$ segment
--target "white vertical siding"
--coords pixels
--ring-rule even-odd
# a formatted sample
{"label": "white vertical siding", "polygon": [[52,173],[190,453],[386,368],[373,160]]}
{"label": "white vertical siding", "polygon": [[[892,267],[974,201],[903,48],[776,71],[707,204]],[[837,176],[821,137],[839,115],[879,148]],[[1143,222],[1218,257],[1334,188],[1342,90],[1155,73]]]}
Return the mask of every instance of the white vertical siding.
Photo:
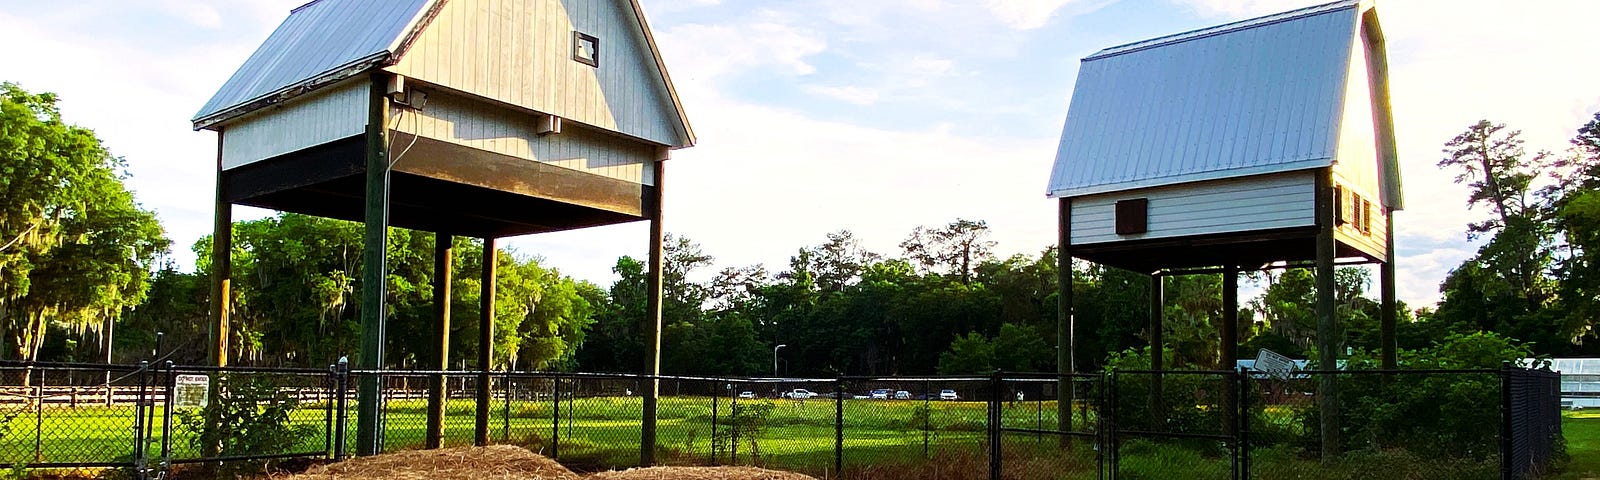
{"label": "white vertical siding", "polygon": [[1363,222],[1370,228],[1364,232],[1357,223],[1347,223],[1336,228],[1336,235],[1341,243],[1352,246],[1378,259],[1386,259],[1386,220],[1380,196],[1380,168],[1376,132],[1367,57],[1363,42],[1358,37],[1352,42],[1351,55],[1346,82],[1337,154],[1333,168],[1334,181],[1341,189],[1346,198],[1341,202],[1343,218],[1356,219],[1356,209],[1363,207],[1355,204],[1353,194],[1371,205],[1371,218]]}
{"label": "white vertical siding", "polygon": [[[451,0],[442,9],[399,62],[390,69],[403,75],[665,145],[681,145],[686,132],[678,132],[677,114],[634,19],[631,7],[619,0]],[[600,43],[600,67],[592,67],[571,59],[573,30],[596,36]]]}
{"label": "white vertical siding", "polygon": [[326,88],[283,105],[262,109],[252,115],[228,124],[223,131],[223,169],[230,169],[272,157],[364,133],[369,99],[368,83],[362,78]]}
{"label": "white vertical siding", "polygon": [[[431,94],[423,111],[396,109],[392,114],[392,123],[398,131],[501,154],[550,164],[616,179],[654,185],[650,163],[655,157],[655,146],[586,128],[568,125],[561,134],[535,134],[537,116],[455,95],[436,92]],[[396,144],[393,149],[397,154],[406,147]]]}
{"label": "white vertical siding", "polygon": [[[1314,225],[1314,177],[1310,171],[1300,171],[1085,196],[1072,200],[1072,244],[1077,245],[1133,240],[1164,238],[1309,226]],[[1118,200],[1148,198],[1148,232],[1136,235],[1116,235],[1115,230],[1115,204]]]}
{"label": "white vertical siding", "polygon": [[1377,152],[1376,129],[1373,114],[1364,50],[1358,40],[1352,49],[1352,54],[1345,88],[1341,126],[1334,173],[1344,187],[1360,194],[1364,198],[1378,202],[1379,184],[1379,162]]}

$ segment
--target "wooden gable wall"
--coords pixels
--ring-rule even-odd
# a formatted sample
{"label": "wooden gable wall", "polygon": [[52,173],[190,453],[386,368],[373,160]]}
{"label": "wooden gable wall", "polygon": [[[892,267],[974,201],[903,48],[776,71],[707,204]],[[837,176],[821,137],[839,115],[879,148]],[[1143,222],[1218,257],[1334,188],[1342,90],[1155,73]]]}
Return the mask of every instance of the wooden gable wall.
{"label": "wooden gable wall", "polygon": [[[676,110],[657,68],[649,46],[644,43],[634,12],[625,0],[455,0],[447,1],[390,71],[418,80],[641,139],[661,145],[682,145],[687,135],[680,126]],[[599,67],[590,66],[572,59],[573,34],[576,30],[599,38]]]}

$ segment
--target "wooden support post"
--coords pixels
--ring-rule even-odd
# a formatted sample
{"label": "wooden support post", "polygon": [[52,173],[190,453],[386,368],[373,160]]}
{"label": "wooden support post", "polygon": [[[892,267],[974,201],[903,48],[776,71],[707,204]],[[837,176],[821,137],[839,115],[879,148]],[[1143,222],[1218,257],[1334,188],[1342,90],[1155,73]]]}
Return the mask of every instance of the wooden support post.
{"label": "wooden support post", "polygon": [[[642,366],[647,375],[660,375],[660,354],[662,315],[664,236],[663,224],[664,160],[659,159],[653,162],[655,186],[654,194],[649,206],[652,210],[649,229],[649,254],[646,282],[647,308],[645,317],[646,345],[646,357]],[[654,466],[657,431],[656,415],[659,390],[659,380],[651,378],[643,388],[643,414],[641,428],[641,466]]]}
{"label": "wooden support post", "polygon": [[1397,316],[1395,267],[1396,257],[1394,245],[1394,227],[1393,210],[1386,209],[1386,259],[1380,266],[1381,313],[1380,318],[1381,365],[1383,369],[1392,370],[1397,368],[1397,341],[1395,326]]}
{"label": "wooden support post", "polygon": [[211,257],[210,317],[208,325],[207,363],[212,366],[224,366],[228,365],[229,327],[231,308],[231,289],[232,205],[226,198],[223,181],[223,132],[220,128],[217,132],[218,141],[215,207]]}
{"label": "wooden support post", "polygon": [[[1222,298],[1223,302],[1222,323],[1219,329],[1219,370],[1237,371],[1238,336],[1237,332],[1238,318],[1238,293],[1239,267],[1230,265],[1224,268]],[[1237,403],[1238,399],[1237,382],[1230,378],[1223,382],[1225,386],[1222,404],[1223,410],[1224,432],[1231,436],[1237,434]]]}
{"label": "wooden support post", "polygon": [[[1058,280],[1057,350],[1058,396],[1058,431],[1068,432],[1073,430],[1073,404],[1075,397],[1072,378],[1066,376],[1076,372],[1075,357],[1074,277],[1072,267],[1071,230],[1072,204],[1071,198],[1059,199],[1057,272]],[[1059,435],[1061,446],[1070,446],[1072,435]]]}
{"label": "wooden support post", "polygon": [[[453,239],[451,235],[436,232],[435,236],[433,285],[434,303],[434,311],[437,323],[435,335],[438,344],[433,363],[427,368],[438,370],[449,370],[449,355],[450,311],[452,295]],[[431,450],[442,447],[446,377],[442,375],[434,375],[430,381],[428,393],[427,427],[425,441],[425,447]]]}
{"label": "wooden support post", "polygon": [[[227,200],[223,179],[223,153],[224,131],[220,129],[216,132],[218,138],[216,187],[214,219],[211,257],[210,314],[208,325],[207,365],[220,367],[229,364],[229,353],[231,298],[232,204]],[[203,444],[202,454],[212,459],[220,455],[222,444],[213,441]],[[210,382],[208,387],[210,398],[219,398],[221,391],[221,383],[219,378]],[[107,376],[106,399],[107,407],[113,403],[113,390],[108,372]],[[106,348],[110,353],[111,347],[108,341]],[[207,464],[206,469],[210,470],[214,465]]]}
{"label": "wooden support post", "polygon": [[[1316,282],[1315,314],[1317,319],[1316,340],[1319,363],[1317,370],[1336,371],[1342,348],[1341,333],[1337,321],[1335,307],[1335,269],[1334,265],[1336,242],[1334,235],[1335,222],[1333,178],[1331,168],[1317,171],[1315,207],[1317,233],[1315,242]],[[1316,394],[1320,415],[1322,459],[1328,461],[1338,458],[1341,448],[1339,421],[1339,403],[1337,397],[1337,375],[1326,374],[1318,376],[1318,390]]]}
{"label": "wooden support post", "polygon": [[479,370],[476,393],[475,446],[486,446],[489,442],[490,385],[491,379],[489,373],[492,363],[494,318],[497,270],[497,254],[495,238],[483,238],[482,277],[480,281],[480,311],[478,364]]}
{"label": "wooden support post", "polygon": [[1160,419],[1166,418],[1164,411],[1163,385],[1161,372],[1165,369],[1164,360],[1163,317],[1164,299],[1163,276],[1158,273],[1152,273],[1150,277],[1149,296],[1149,323],[1148,327],[1149,345],[1151,360],[1151,370],[1155,372],[1151,376],[1149,405],[1151,418]]}
{"label": "wooden support post", "polygon": [[[387,152],[388,99],[386,95],[387,73],[372,73],[369,89],[369,116],[366,128],[363,275],[361,306],[361,340],[357,368],[364,370],[377,370],[383,367],[386,332],[386,247],[390,185],[389,158]],[[369,374],[359,376],[358,389],[357,456],[379,454],[379,418],[380,377]]]}

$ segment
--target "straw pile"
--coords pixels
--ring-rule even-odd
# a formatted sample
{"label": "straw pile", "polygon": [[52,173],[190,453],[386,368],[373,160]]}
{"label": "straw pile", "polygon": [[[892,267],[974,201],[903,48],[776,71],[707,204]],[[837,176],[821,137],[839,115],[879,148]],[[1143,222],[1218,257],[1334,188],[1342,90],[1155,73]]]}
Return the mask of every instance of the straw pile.
{"label": "straw pile", "polygon": [[749,467],[651,467],[599,473],[584,478],[587,480],[816,480],[812,477],[790,472],[775,471]]}
{"label": "straw pile", "polygon": [[367,457],[360,457],[339,463],[315,467],[305,473],[285,477],[290,480],[389,480],[579,480],[578,476],[554,461],[519,447],[518,446],[465,447],[431,450],[405,451]]}
{"label": "straw pile", "polygon": [[340,463],[315,467],[302,474],[273,476],[274,480],[570,480],[816,480],[806,475],[747,467],[655,467],[606,472],[580,477],[552,460],[516,446],[499,445],[486,447],[465,447],[431,450],[404,451],[374,456],[354,458]]}

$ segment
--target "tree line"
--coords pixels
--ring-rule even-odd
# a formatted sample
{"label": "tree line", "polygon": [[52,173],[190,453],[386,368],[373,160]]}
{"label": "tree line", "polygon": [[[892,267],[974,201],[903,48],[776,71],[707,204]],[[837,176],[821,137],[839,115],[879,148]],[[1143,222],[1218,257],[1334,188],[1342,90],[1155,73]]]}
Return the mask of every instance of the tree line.
{"label": "tree line", "polygon": [[[662,355],[664,374],[905,375],[1054,370],[1058,264],[1054,247],[1000,258],[985,221],[959,219],[909,231],[897,252],[871,252],[848,230],[835,231],[795,250],[786,266],[715,267],[715,258],[686,236],[669,235],[665,244]],[[63,122],[51,94],[31,94],[8,82],[0,99],[0,304],[6,359],[101,361],[111,340],[113,361],[130,362],[150,356],[156,330],[168,333],[165,351],[182,364],[203,362],[209,299],[210,238],[195,242],[196,266],[186,272],[161,259],[170,246],[153,214],[138,205],[123,184],[122,163],[89,130]],[[1600,241],[1600,117],[1597,113],[1563,151],[1526,154],[1517,132],[1485,120],[1446,144],[1440,166],[1456,172],[1472,193],[1467,204],[1487,211],[1485,220],[1469,225],[1469,236],[1483,246],[1443,281],[1438,309],[1398,307],[1400,347],[1423,350],[1454,334],[1492,332],[1528,343],[1534,353],[1562,356],[1599,354],[1594,327],[1600,320],[1600,274],[1593,258]],[[360,335],[361,227],[355,223],[287,213],[234,224],[232,357],[245,364],[319,367],[356,351]],[[646,262],[625,255],[615,262],[616,282],[602,287],[543,266],[535,256],[500,251],[492,369],[635,372],[644,368]],[[1148,343],[1148,275],[1073,261],[1079,366],[1087,369]],[[433,234],[392,228],[388,237],[389,367],[433,368]],[[1313,354],[1315,281],[1306,269],[1248,273],[1265,288],[1242,303],[1237,329],[1240,359],[1265,348],[1302,358]],[[1213,274],[1165,278],[1163,339],[1176,368],[1218,368],[1222,278]],[[454,241],[450,368],[476,368],[481,242],[459,238]],[[1337,271],[1337,303],[1348,345],[1359,350],[1377,350],[1380,305],[1368,295],[1372,276],[1362,267]]]}

